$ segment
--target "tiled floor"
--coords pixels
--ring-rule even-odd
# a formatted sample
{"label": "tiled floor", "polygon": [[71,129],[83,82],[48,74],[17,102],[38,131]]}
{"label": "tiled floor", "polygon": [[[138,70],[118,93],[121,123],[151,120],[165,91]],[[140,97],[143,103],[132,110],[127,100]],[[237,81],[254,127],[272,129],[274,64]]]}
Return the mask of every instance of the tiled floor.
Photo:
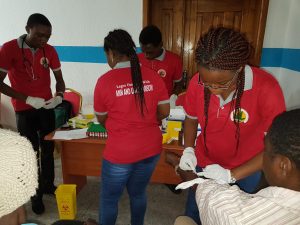
{"label": "tiled floor", "polygon": [[[164,185],[154,184],[150,184],[148,188],[148,203],[145,221],[145,225],[173,225],[175,218],[179,215],[183,215],[186,196],[186,191],[178,195],[174,194]],[[98,177],[88,177],[88,183],[79,194],[77,197],[77,205],[78,211],[76,219],[83,220],[90,218],[98,220],[98,211],[100,182]],[[43,200],[45,205],[46,210],[44,214],[37,216],[32,212],[30,202],[26,205],[29,221],[35,222],[40,225],[50,225],[54,222],[59,219],[58,214],[55,197],[53,196],[45,195]],[[126,192],[125,191],[119,204],[119,213],[117,223],[119,225],[125,225],[130,224],[129,200]],[[60,160],[59,158],[55,160],[56,168],[56,178],[55,183],[58,184],[62,183]]]}

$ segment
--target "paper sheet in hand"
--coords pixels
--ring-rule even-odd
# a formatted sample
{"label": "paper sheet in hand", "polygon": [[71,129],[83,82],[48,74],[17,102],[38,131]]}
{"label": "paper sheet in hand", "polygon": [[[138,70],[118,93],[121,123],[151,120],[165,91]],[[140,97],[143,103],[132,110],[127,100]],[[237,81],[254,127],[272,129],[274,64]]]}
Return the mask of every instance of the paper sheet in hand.
{"label": "paper sheet in hand", "polygon": [[64,131],[56,131],[52,139],[69,140],[75,139],[79,139],[86,138],[87,137],[86,132],[87,132],[87,128],[83,129],[79,129]]}

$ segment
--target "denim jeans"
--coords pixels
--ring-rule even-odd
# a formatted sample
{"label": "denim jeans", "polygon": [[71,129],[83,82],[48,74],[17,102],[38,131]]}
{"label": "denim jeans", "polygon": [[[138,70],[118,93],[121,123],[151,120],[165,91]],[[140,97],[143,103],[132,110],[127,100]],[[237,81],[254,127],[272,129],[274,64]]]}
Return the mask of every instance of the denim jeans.
{"label": "denim jeans", "polygon": [[[37,191],[38,196],[42,196],[43,188],[53,185],[54,179],[54,159],[53,157],[54,145],[53,141],[48,141],[44,140],[44,137],[55,129],[55,117],[53,109],[47,109],[49,110],[43,109],[33,109],[16,112],[16,121],[18,130],[21,135],[27,137],[33,146],[34,151],[37,153],[37,157],[39,168],[39,188]],[[41,149],[41,155],[39,153]],[[39,158],[41,159],[39,164]]]}
{"label": "denim jeans", "polygon": [[103,159],[102,164],[101,186],[100,201],[100,211],[99,220],[101,225],[115,225],[118,213],[118,202],[126,186],[130,201],[131,219],[131,225],[144,225],[144,218],[147,204],[146,191],[147,184],[148,184],[160,155],[156,155],[131,164],[115,164]]}
{"label": "denim jeans", "polygon": [[[186,205],[185,215],[190,217],[191,218],[199,225],[201,225],[199,214],[199,210],[195,199],[195,191],[191,189],[189,189]],[[261,172],[259,171],[247,177],[236,182],[240,189],[248,193],[253,193],[258,185],[261,177]],[[197,172],[199,172],[203,170],[199,167],[196,168]]]}

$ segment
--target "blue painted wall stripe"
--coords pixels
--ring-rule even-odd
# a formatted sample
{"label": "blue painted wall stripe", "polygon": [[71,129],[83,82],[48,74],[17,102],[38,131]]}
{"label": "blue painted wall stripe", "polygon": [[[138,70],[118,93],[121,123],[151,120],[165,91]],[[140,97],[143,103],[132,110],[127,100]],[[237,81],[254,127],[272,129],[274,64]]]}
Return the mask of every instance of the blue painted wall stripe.
{"label": "blue painted wall stripe", "polygon": [[57,50],[59,57],[62,62],[71,62],[92,63],[106,63],[106,57],[104,52],[104,48],[99,46],[100,47],[88,46],[55,46],[56,51]]}
{"label": "blue painted wall stripe", "polygon": [[[103,47],[99,46],[100,47],[94,46],[55,46],[56,49],[62,62],[68,62],[91,63],[107,63],[106,58]],[[271,48],[263,48],[262,52],[261,67],[281,67],[293,70],[300,72],[300,49]],[[140,48],[138,48],[138,52],[140,52]]]}
{"label": "blue painted wall stripe", "polygon": [[300,49],[270,48],[263,48],[262,53],[261,66],[264,67],[280,67],[300,72]]}
{"label": "blue painted wall stripe", "polygon": [[[56,51],[57,50],[59,57],[62,62],[71,62],[90,63],[107,63],[105,52],[103,47],[89,46],[55,46]],[[137,48],[137,52],[141,52],[140,48]]]}

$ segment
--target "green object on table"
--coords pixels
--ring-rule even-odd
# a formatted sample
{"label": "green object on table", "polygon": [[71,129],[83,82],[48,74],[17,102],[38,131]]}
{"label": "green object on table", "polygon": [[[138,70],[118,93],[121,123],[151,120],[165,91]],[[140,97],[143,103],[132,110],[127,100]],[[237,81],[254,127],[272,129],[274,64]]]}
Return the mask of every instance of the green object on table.
{"label": "green object on table", "polygon": [[106,132],[105,126],[104,128],[100,123],[90,123],[88,128],[87,132]]}

